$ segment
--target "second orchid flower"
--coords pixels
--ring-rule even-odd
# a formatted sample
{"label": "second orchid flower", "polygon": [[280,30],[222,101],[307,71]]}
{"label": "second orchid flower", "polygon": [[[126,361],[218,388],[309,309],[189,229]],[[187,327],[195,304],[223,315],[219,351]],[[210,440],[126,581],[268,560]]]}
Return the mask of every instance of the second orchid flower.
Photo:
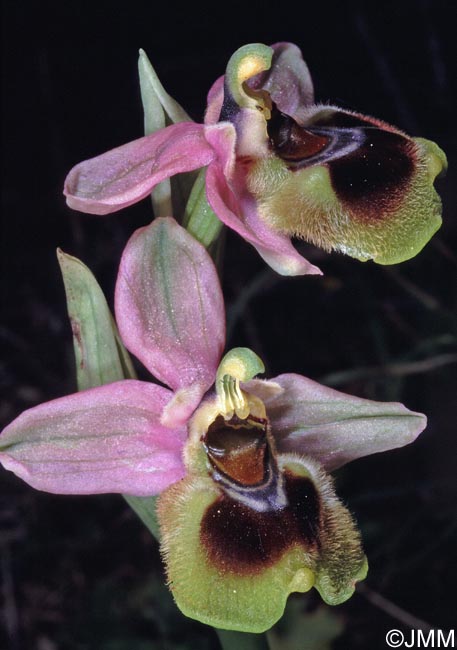
{"label": "second orchid flower", "polygon": [[371,259],[382,264],[397,263],[415,256],[441,225],[441,202],[433,186],[434,178],[446,169],[446,157],[437,145],[425,139],[411,137],[383,121],[333,106],[315,104],[311,76],[298,48],[288,42],[270,46],[254,44],[241,47],[230,59],[225,76],[216,81],[209,94],[205,123],[181,122],[77,165],[68,175],[65,186],[68,204],[77,210],[102,215],[124,208],[147,196],[159,182],[181,172],[207,167],[206,190],[208,202],[220,220],[251,243],[272,268],[284,275],[320,273],[319,269],[303,258],[290,242],[293,235],[329,250],[335,249],[364,261]]}

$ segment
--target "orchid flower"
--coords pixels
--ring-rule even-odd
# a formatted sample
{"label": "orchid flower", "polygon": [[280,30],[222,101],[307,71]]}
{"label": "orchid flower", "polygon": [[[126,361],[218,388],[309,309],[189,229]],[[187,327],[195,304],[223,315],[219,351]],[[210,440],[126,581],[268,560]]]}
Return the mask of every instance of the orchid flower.
{"label": "orchid flower", "polygon": [[290,237],[299,237],[328,250],[337,250],[363,261],[371,259],[381,264],[397,263],[415,256],[441,225],[441,202],[433,186],[434,179],[446,168],[446,156],[436,144],[421,138],[413,138],[380,120],[330,105],[315,104],[311,76],[298,48],[289,42],[272,45],[253,44],[242,47],[230,58],[225,75],[218,80],[209,92],[205,124],[182,121],[73,167],[66,180],[65,192],[69,206],[80,211],[103,215],[124,208],[147,196],[159,182],[181,172],[206,167],[206,194],[208,202],[219,219],[253,245],[272,268],[284,275],[315,274],[321,271],[304,259],[292,245]]}
{"label": "orchid flower", "polygon": [[170,586],[179,607],[187,615],[219,627],[257,632],[267,629],[281,616],[289,593],[317,588],[326,602],[336,605],[351,596],[355,582],[366,575],[366,562],[353,517],[336,497],[329,472],[356,458],[409,444],[424,429],[426,418],[397,403],[380,403],[347,395],[296,374],[283,374],[269,381],[254,378],[264,370],[261,360],[247,348],[236,348],[222,356],[225,342],[224,306],[216,269],[204,248],[171,218],[160,218],[133,234],[122,256],[115,294],[115,307],[119,332],[126,346],[162,384],[127,379],[92,388],[28,409],[0,434],[0,462],[36,489],[62,494],[118,493],[143,496],[160,494],[158,506],[163,552]]}

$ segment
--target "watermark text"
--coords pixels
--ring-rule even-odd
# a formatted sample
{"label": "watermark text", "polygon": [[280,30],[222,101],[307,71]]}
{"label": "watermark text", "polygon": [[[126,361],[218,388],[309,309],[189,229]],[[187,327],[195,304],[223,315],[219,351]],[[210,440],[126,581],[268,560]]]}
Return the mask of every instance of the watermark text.
{"label": "watermark text", "polygon": [[439,629],[437,630],[434,629],[425,631],[413,629],[405,633],[397,629],[387,631],[386,638],[387,647],[394,648],[455,648],[455,630],[444,631]]}

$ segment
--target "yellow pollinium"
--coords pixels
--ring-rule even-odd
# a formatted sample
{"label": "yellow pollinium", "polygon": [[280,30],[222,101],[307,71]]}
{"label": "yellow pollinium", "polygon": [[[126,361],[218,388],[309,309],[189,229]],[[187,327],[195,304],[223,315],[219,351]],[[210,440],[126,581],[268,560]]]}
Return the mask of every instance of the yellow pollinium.
{"label": "yellow pollinium", "polygon": [[226,354],[221,362],[216,375],[216,391],[218,399],[219,414],[223,416],[226,420],[230,419],[235,415],[241,419],[246,419],[254,409],[256,417],[266,417],[264,406],[260,400],[244,392],[240,386],[240,381],[248,381],[258,374],[264,372],[264,365],[258,356],[248,348],[235,348]]}
{"label": "yellow pollinium", "polygon": [[249,406],[247,396],[241,389],[238,380],[229,375],[224,375],[222,379],[217,384],[216,388],[219,400],[220,412],[226,420],[231,419],[234,415],[241,419],[246,419],[249,414]]}

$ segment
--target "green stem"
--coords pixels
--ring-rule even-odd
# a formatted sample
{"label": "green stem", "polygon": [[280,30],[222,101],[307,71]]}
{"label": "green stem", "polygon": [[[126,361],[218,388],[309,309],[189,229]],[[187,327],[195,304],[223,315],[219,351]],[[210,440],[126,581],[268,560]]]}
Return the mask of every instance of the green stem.
{"label": "green stem", "polygon": [[183,221],[183,225],[193,237],[199,241],[204,246],[209,249],[219,236],[222,228],[222,224],[210,206],[207,200],[205,187],[206,181],[206,169],[201,169],[193,187],[186,206]]}
{"label": "green stem", "polygon": [[216,632],[219,638],[222,650],[269,650],[269,646],[266,635],[240,632],[217,629],[216,627]]}
{"label": "green stem", "polygon": [[160,531],[156,513],[156,503],[157,497],[139,497],[123,494],[124,498],[128,504],[135,512],[152,534],[159,542],[160,539]]}

